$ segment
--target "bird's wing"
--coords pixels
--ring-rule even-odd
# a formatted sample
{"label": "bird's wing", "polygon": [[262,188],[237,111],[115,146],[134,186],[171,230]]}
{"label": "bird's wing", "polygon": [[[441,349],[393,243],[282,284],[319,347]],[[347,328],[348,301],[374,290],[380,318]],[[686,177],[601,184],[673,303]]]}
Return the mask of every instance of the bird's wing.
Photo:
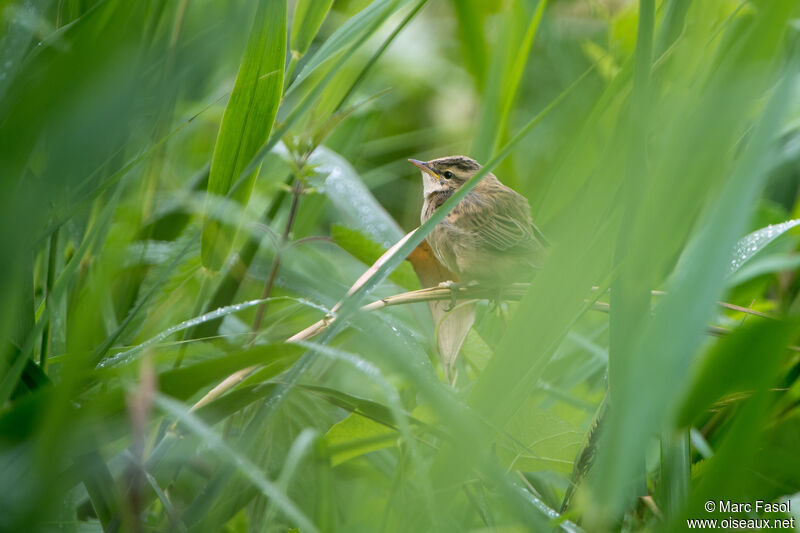
{"label": "bird's wing", "polygon": [[527,199],[501,184],[500,188],[495,188],[490,195],[482,195],[481,200],[469,202],[470,194],[464,199],[471,204],[467,210],[468,214],[459,221],[460,225],[471,234],[477,247],[485,249],[530,256],[541,253],[545,247],[539,237],[540,233],[532,223]]}

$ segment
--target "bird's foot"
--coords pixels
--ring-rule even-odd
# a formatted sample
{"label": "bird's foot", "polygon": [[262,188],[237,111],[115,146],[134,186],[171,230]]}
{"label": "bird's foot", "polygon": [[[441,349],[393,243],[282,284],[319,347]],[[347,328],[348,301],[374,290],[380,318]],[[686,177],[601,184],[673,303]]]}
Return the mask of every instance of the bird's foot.
{"label": "bird's foot", "polygon": [[448,312],[454,309],[456,305],[457,293],[460,289],[470,287],[476,286],[477,282],[473,281],[465,282],[457,282],[450,280],[439,283],[438,287],[442,288],[446,288],[450,290],[450,300],[447,306],[444,310]]}
{"label": "bird's foot", "polygon": [[499,286],[490,291],[494,293],[493,297],[489,297],[489,311],[498,315],[502,317],[505,313],[505,309],[504,304],[505,300],[504,295],[504,286]]}

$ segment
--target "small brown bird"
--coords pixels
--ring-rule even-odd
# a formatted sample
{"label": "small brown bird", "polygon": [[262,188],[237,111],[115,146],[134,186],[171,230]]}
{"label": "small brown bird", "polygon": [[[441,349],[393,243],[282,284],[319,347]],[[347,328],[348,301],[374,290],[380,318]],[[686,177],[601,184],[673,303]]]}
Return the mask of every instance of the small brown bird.
{"label": "small brown bird", "polygon": [[[437,259],[465,281],[476,281],[503,285],[517,281],[529,281],[542,258],[546,242],[532,221],[527,199],[502,183],[490,172],[450,211],[444,220],[432,230],[427,239]],[[464,156],[450,156],[424,162],[413,159],[408,160],[422,171],[424,201],[420,218],[423,224],[459,188],[482,167],[475,160]]]}

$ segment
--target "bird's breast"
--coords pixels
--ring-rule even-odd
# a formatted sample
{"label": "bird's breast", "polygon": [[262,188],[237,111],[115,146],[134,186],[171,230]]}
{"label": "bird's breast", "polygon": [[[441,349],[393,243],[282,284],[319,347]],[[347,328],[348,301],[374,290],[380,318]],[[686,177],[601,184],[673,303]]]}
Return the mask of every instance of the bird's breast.
{"label": "bird's breast", "polygon": [[449,198],[454,194],[455,189],[444,189],[433,191],[426,195],[421,215],[421,222],[424,222],[432,216],[433,212],[441,206]]}

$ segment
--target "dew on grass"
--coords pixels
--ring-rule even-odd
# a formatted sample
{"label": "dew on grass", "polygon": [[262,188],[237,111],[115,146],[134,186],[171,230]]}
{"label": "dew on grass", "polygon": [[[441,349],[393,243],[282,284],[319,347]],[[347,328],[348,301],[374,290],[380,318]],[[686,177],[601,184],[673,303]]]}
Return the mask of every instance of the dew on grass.
{"label": "dew on grass", "polygon": [[737,242],[729,267],[729,274],[738,270],[746,262],[773,240],[790,229],[800,224],[800,219],[795,219],[776,224],[772,224],[749,234]]}
{"label": "dew on grass", "polygon": [[101,361],[98,365],[99,369],[117,366],[131,362],[146,348],[164,340],[173,334],[228,315],[271,301],[280,301],[291,300],[327,313],[329,310],[324,307],[304,299],[285,297],[258,299],[222,307],[179,323],[165,330],[144,342],[134,347]]}

